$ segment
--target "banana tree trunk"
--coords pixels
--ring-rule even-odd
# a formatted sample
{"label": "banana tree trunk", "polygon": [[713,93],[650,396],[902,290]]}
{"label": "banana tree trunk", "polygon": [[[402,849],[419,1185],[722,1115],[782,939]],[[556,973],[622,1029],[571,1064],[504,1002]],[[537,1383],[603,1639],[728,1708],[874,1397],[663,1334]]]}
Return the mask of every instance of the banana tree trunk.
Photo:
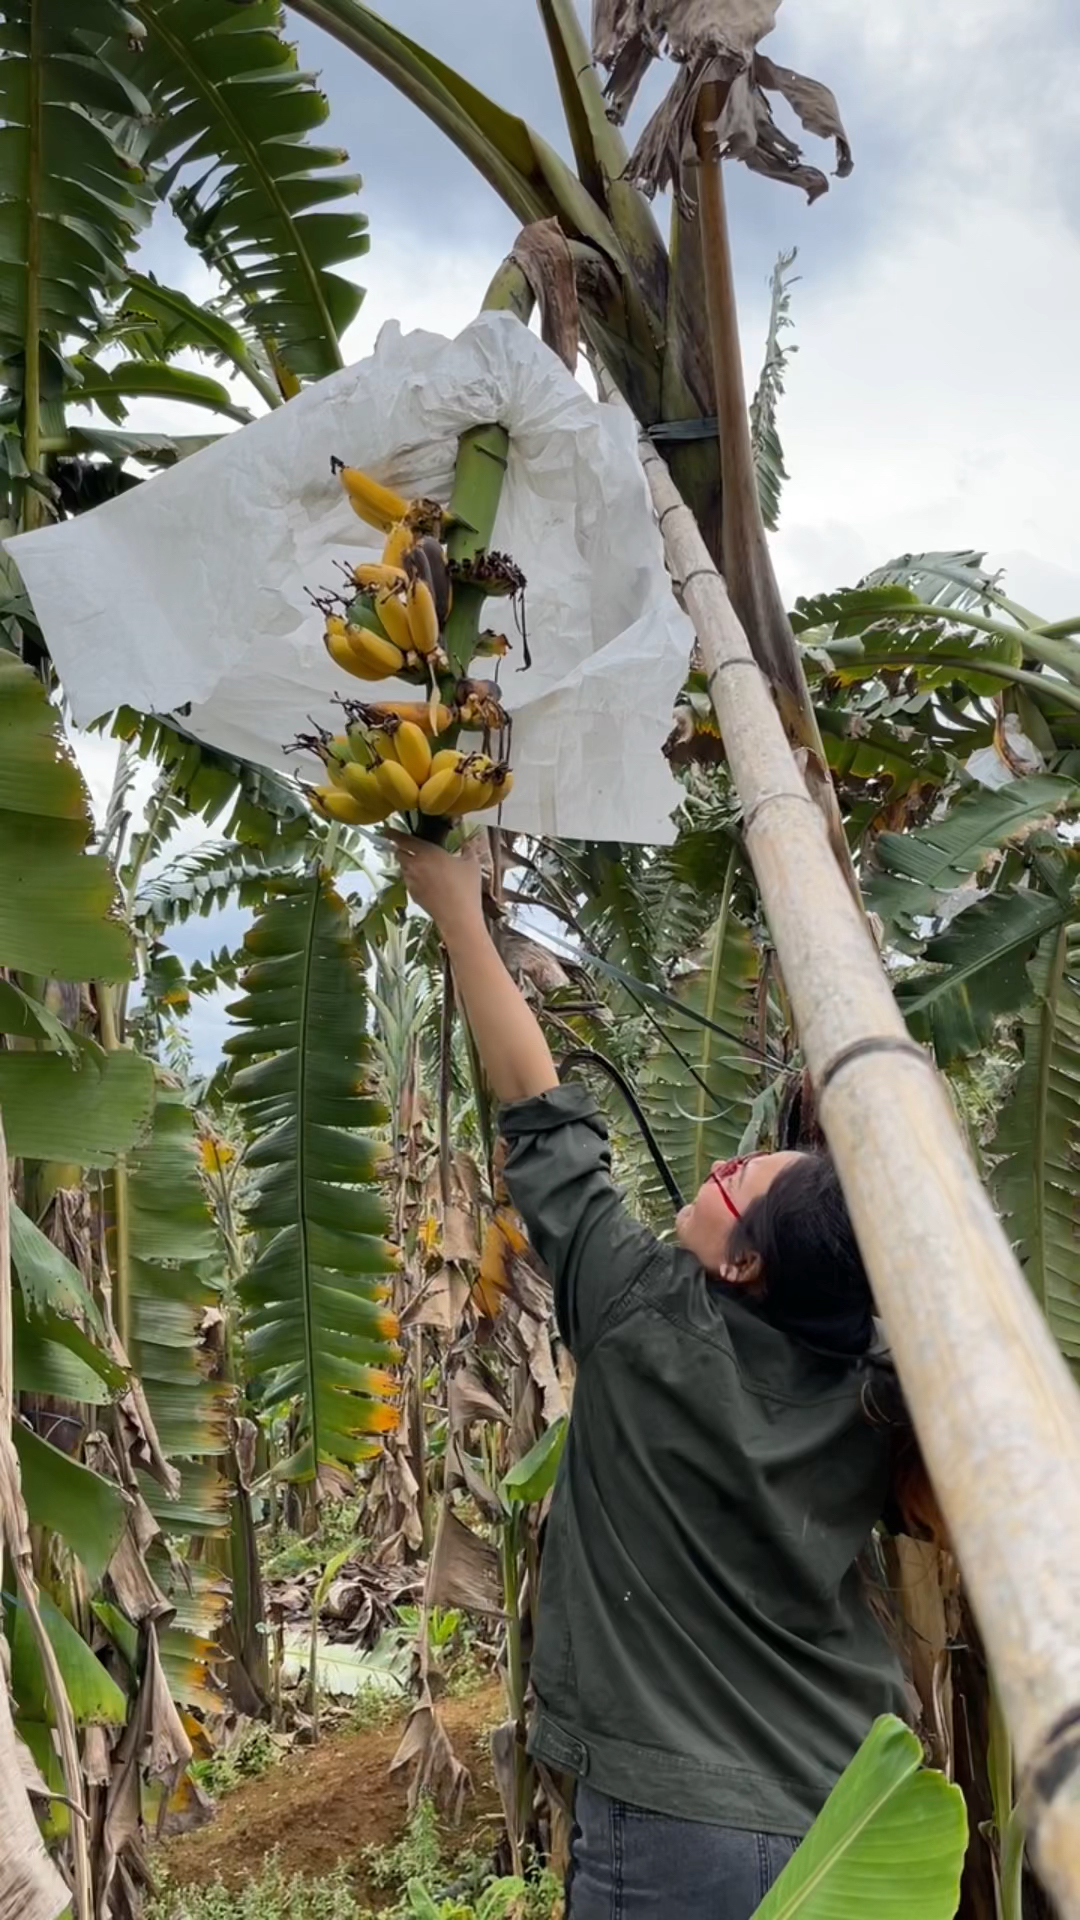
{"label": "banana tree trunk", "polygon": [[822,818],[811,803],[764,678],[693,520],[656,449],[643,440],[642,455],[675,584],[695,626],[743,815],[745,834],[818,1101],[820,1117],[840,1174],[929,1470],[954,1540],[1009,1722],[1031,1855],[1065,1916],[1080,1912],[1080,1398],[973,1167],[927,1055],[909,1038],[865,924],[830,851]]}
{"label": "banana tree trunk", "polygon": [[[0,1115],[0,1549],[6,1549],[19,1594],[34,1631],[62,1743],[65,1783],[72,1805],[77,1920],[90,1920],[92,1905],[82,1780],[72,1717],[52,1649],[41,1624],[31,1566],[27,1516],[21,1493],[19,1466],[12,1439],[14,1405],[11,1294],[9,1163]],[[7,1658],[0,1658],[0,1920],[53,1920],[71,1904],[71,1894],[44,1850],[27,1793],[8,1699]],[[7,1654],[0,1625],[0,1653]]]}

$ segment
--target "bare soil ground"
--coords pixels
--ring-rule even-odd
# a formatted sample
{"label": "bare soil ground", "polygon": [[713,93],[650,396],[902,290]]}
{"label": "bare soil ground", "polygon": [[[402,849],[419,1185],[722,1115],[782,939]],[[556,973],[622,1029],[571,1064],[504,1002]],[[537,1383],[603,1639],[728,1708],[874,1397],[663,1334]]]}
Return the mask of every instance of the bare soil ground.
{"label": "bare soil ground", "polygon": [[[166,1842],[155,1858],[175,1885],[208,1885],[218,1879],[235,1889],[256,1873],[265,1857],[277,1849],[284,1870],[320,1876],[344,1862],[361,1901],[377,1909],[390,1899],[374,1884],[362,1854],[369,1845],[384,1848],[400,1840],[407,1823],[407,1785],[389,1779],[387,1769],[400,1740],[401,1725],[327,1736],[316,1748],[298,1748],[264,1777],[246,1782],[223,1799],[215,1819],[203,1829]],[[466,1696],[441,1702],[444,1723],[459,1759],[467,1766],[474,1784],[461,1827],[449,1840],[453,1852],[472,1847],[483,1853],[492,1850],[502,1825],[490,1758],[489,1733],[504,1715],[502,1689],[494,1683]]]}

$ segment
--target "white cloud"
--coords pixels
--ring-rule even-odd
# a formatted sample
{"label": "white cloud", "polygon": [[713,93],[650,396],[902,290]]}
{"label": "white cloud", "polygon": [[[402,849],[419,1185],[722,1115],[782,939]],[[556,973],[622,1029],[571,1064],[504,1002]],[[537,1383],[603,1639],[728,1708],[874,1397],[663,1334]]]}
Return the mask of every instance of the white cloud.
{"label": "white cloud", "polygon": [[866,566],[907,550],[965,546],[1023,548],[1067,568],[1080,569],[1080,533],[1074,511],[1073,450],[1080,435],[1080,391],[1061,363],[1061,315],[1080,303],[1080,245],[1055,214],[1012,214],[988,200],[954,200],[932,230],[918,216],[889,234],[860,264],[843,293],[816,290],[811,272],[795,297],[799,352],[780,424],[792,480],[785,494],[776,558],[788,592],[854,579]]}

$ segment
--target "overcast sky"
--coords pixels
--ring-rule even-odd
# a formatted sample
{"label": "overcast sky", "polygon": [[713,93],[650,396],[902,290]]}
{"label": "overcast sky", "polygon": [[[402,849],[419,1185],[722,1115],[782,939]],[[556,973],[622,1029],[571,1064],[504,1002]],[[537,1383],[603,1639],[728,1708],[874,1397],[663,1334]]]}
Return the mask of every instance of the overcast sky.
{"label": "overcast sky", "polygon": [[[774,555],[787,596],[852,583],[868,568],[906,550],[976,546],[1008,566],[1012,593],[1052,618],[1080,610],[1080,522],[1076,473],[1080,433],[1080,382],[1074,342],[1080,302],[1080,125],[1072,97],[1080,52],[1080,8],[1071,0],[787,0],[767,51],[835,88],[854,149],[856,172],[811,209],[793,189],[727,169],[748,381],[756,377],[767,315],[769,273],[780,249],[799,248],[793,361],[780,424],[790,475]],[[328,130],[363,176],[372,247],[360,273],[368,297],[346,344],[353,359],[366,354],[387,319],[452,335],[470,319],[517,228],[512,216],[433,127],[353,55],[290,14],[304,64],[319,73],[332,110]],[[384,0],[383,13],[567,151],[556,91],[534,0]],[[180,240],[159,222],[143,254],[150,269],[199,293],[204,281]],[[172,409],[138,410],[137,423],[177,419]]]}
{"label": "overcast sky", "polygon": [[[855,151],[855,174],[810,209],[793,189],[727,169],[748,378],[757,374],[772,264],[781,248],[799,247],[794,360],[780,427],[791,475],[775,557],[788,594],[850,582],[870,566],[907,549],[972,545],[1043,562],[1029,586],[1045,583],[1052,614],[1075,608],[1080,584],[1055,579],[1054,568],[1080,574],[1080,530],[1074,473],[1080,436],[1080,382],[1072,344],[1080,301],[1080,123],[1070,96],[1080,54],[1080,7],[1067,0],[799,0],[786,0],[768,49],[780,60],[827,81],[836,91]],[[372,247],[360,273],[369,292],[347,347],[359,358],[388,318],[450,334],[469,320],[516,229],[511,214],[435,128],[378,76],[324,34],[289,14],[304,64],[319,73],[332,110],[328,129],[362,174]],[[385,0],[384,14],[566,150],[558,99],[534,0]],[[146,256],[160,272],[199,283],[174,236],[156,230]]]}

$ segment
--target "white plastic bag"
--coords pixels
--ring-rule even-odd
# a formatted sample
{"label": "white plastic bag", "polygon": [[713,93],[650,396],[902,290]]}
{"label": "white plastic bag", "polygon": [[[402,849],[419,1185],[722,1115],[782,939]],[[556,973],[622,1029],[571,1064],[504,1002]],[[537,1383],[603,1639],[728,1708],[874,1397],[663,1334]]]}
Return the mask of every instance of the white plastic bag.
{"label": "white plastic bag", "polygon": [[[510,431],[510,461],[493,542],[524,570],[531,669],[523,672],[520,641],[499,668],[505,703],[513,718],[514,791],[502,813],[505,825],[549,836],[669,843],[678,789],[660,752],[693,642],[689,623],[673,601],[628,412],[592,401],[553,354],[511,315],[483,314],[455,340],[385,327],[372,357],[308,388],[287,404],[92,513],[6,542],[20,568],[78,723],[84,724],[121,703],[162,715],[185,706],[184,726],[208,743],[275,769],[314,777],[317,763],[282,750],[311,720],[337,728],[333,693],[363,693],[328,660],[308,592],[341,582],[337,562],[377,556],[382,541],[358,521],[329,469],[334,454],[410,495],[449,498],[459,435],[471,425],[498,420]],[[506,630],[506,603],[494,601],[484,622]],[[386,682],[371,697],[416,693]]]}

